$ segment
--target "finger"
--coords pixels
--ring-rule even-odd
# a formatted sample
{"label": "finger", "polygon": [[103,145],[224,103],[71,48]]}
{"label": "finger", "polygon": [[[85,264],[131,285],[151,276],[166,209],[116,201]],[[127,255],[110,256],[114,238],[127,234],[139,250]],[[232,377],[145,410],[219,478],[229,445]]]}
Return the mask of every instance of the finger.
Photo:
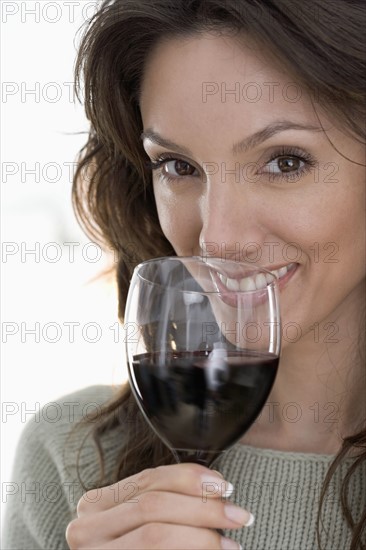
{"label": "finger", "polygon": [[186,463],[185,464],[162,466],[144,470],[117,483],[106,487],[89,491],[82,496],[77,507],[77,515],[80,517],[85,514],[93,513],[111,508],[121,503],[135,503],[139,495],[149,491],[165,491],[194,496],[205,496],[205,498],[220,498],[230,496],[233,490],[233,486],[222,478],[221,474],[197,464]]}
{"label": "finger", "polygon": [[[152,523],[143,526],[129,533],[125,536],[106,543],[102,548],[106,550],[121,550],[125,549],[132,550],[153,549],[164,550],[189,550],[193,549],[216,550],[233,550],[240,549],[240,545],[232,540],[222,536],[214,530],[178,525],[171,525],[159,523]],[[99,549],[101,547],[94,547]]]}
{"label": "finger", "polygon": [[155,491],[148,491],[138,496],[138,502],[133,504],[124,503],[95,514],[89,514],[79,518],[79,528],[88,535],[89,540],[101,543],[109,539],[116,539],[147,524],[154,524],[159,523],[190,526],[215,529],[236,529],[249,525],[253,522],[253,516],[247,511],[225,500],[213,499],[205,499],[174,493]]}

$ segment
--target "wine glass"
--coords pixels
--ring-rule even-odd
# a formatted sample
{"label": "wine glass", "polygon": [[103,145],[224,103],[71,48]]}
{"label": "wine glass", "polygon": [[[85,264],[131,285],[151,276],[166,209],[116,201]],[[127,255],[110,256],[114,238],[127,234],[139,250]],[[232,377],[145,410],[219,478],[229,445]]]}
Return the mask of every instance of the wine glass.
{"label": "wine glass", "polygon": [[274,382],[279,362],[281,332],[277,280],[273,273],[255,265],[218,258],[188,257],[166,257],[146,261],[136,267],[131,281],[126,307],[125,322],[128,326],[126,348],[130,383],[133,393],[144,416],[155,432],[171,450],[177,462],[195,462],[210,466],[213,460],[241,438],[258,416],[267,399]]}

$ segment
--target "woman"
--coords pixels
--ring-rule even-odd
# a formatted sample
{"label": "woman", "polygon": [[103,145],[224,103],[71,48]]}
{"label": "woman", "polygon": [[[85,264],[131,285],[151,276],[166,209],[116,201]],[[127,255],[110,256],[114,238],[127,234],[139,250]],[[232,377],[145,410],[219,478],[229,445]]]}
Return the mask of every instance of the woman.
{"label": "woman", "polygon": [[[17,494],[9,504],[6,548],[160,548],[333,549],[365,549],[366,475],[364,328],[365,292],[365,157],[364,38],[365,5],[356,1],[313,2],[237,0],[105,0],[82,41],[77,66],[77,79],[84,77],[87,115],[92,123],[88,142],[81,155],[73,193],[79,216],[89,231],[120,252],[117,272],[121,319],[132,270],[141,260],[170,254],[223,256],[252,261],[279,272],[284,333],[281,364],[274,388],[259,419],[237,445],[215,464],[216,472],[193,464],[178,465],[141,418],[128,387],[114,395],[110,388],[92,388],[60,400],[64,413],[58,425],[29,424],[21,443],[13,481],[27,485],[39,482],[39,498],[23,499]],[[84,414],[89,403],[97,404],[94,415]],[[45,486],[53,483],[52,499]]]}

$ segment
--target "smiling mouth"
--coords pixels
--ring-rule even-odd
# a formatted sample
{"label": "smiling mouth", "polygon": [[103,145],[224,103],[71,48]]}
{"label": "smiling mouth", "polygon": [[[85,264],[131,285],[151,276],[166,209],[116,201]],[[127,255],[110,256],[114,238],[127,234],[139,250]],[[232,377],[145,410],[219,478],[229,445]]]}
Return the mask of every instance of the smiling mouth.
{"label": "smiling mouth", "polygon": [[[230,291],[242,291],[244,292],[264,289],[269,284],[273,282],[273,279],[270,274],[259,273],[255,276],[247,276],[243,278],[232,278],[226,277],[220,273],[217,273],[217,275],[223,285]],[[291,263],[275,270],[267,270],[269,271],[278,278],[279,282],[284,279],[288,272],[293,272],[297,267],[298,263]]]}

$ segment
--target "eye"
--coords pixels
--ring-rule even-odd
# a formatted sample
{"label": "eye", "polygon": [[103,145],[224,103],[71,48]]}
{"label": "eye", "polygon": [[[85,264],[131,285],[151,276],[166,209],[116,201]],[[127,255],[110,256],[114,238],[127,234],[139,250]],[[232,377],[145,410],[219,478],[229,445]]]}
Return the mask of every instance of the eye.
{"label": "eye", "polygon": [[304,175],[310,172],[311,169],[317,165],[316,159],[308,152],[298,148],[284,146],[273,152],[268,160],[264,164],[260,171],[263,174],[268,174],[271,180],[283,179],[291,182],[295,182]]}
{"label": "eye", "polygon": [[172,160],[168,161],[165,161],[162,167],[162,173],[172,177],[182,177],[193,176],[197,175],[197,170],[191,165],[187,162],[183,160]]}
{"label": "eye", "polygon": [[150,169],[159,173],[160,177],[168,181],[172,180],[177,180],[188,177],[195,177],[199,176],[199,171],[191,164],[187,161],[183,159],[180,159],[164,154],[156,159],[154,159],[150,162],[146,164]]}
{"label": "eye", "polygon": [[294,156],[282,156],[275,159],[266,164],[268,170],[264,170],[272,174],[280,174],[280,173],[284,174],[289,173],[296,172],[300,170],[305,166],[305,162],[299,158]]}

